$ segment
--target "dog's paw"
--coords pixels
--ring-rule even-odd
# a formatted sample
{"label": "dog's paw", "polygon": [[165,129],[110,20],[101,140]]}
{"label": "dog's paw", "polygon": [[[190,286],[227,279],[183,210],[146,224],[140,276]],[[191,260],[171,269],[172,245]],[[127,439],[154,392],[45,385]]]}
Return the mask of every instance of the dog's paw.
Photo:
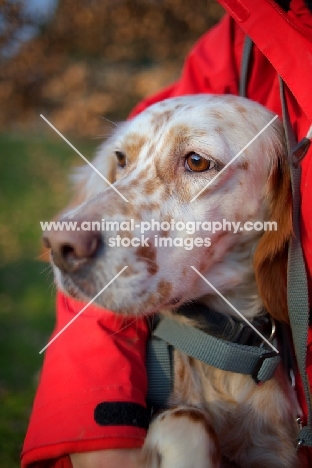
{"label": "dog's paw", "polygon": [[180,406],[161,413],[151,424],[142,452],[142,465],[145,468],[220,468],[220,449],[218,440],[216,434],[204,412],[197,408],[185,406]]}

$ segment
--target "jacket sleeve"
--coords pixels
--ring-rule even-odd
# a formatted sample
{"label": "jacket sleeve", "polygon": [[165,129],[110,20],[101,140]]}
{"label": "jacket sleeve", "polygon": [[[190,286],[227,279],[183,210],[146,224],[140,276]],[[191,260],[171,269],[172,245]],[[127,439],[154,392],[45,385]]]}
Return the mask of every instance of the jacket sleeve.
{"label": "jacket sleeve", "polygon": [[[148,424],[148,416],[145,404],[147,383],[145,367],[145,346],[148,335],[148,326],[144,319],[118,317],[113,313],[91,305],[67,327],[47,349],[43,367],[22,454],[22,466],[67,468],[70,464],[68,453],[97,450],[108,448],[135,448],[142,446]],[[58,292],[57,305],[57,322],[53,336],[57,334],[85,305]]]}

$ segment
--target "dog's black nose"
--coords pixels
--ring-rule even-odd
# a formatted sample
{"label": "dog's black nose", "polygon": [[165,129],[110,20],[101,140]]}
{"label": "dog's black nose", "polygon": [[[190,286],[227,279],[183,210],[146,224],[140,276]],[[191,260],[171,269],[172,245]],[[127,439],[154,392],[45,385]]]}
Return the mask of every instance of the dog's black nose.
{"label": "dog's black nose", "polygon": [[100,232],[94,231],[86,231],[81,229],[81,222],[78,221],[75,230],[58,230],[54,229],[43,234],[43,242],[46,247],[51,249],[51,253],[53,261],[62,271],[70,273],[71,272],[75,272],[82,268],[88,262],[95,257],[102,245],[102,240]]}

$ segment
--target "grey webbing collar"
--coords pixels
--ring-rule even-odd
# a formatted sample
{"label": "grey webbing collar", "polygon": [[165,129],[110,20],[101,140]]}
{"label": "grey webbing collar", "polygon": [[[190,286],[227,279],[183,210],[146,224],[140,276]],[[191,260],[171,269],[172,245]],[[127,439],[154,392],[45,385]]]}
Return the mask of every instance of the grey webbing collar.
{"label": "grey webbing collar", "polygon": [[[176,315],[187,317],[196,323],[196,327],[208,334],[217,338],[223,339],[230,342],[249,346],[263,346],[263,339],[253,331],[249,324],[235,317],[237,316],[226,315],[215,310],[200,302],[194,301],[191,303],[185,304],[178,308]],[[274,338],[276,329],[274,320],[264,311],[264,313],[254,319],[251,323],[261,334],[264,337],[270,341]]]}
{"label": "grey webbing collar", "polygon": [[[208,312],[206,319],[206,327],[209,322],[209,315],[213,315],[211,323],[214,329],[214,333],[219,333],[224,337],[225,320],[228,328],[233,323],[235,328],[228,335],[235,342],[214,336],[194,326],[182,324],[174,318],[164,317],[160,319],[153,332],[152,337],[148,344],[147,357],[147,365],[149,386],[147,400],[152,405],[158,407],[164,407],[171,391],[173,379],[172,350],[174,348],[194,358],[214,367],[224,370],[251,376],[257,384],[267,381],[272,377],[280,361],[280,356],[272,350],[268,350],[263,347],[240,344],[240,340],[247,341],[252,338],[246,335],[244,326],[234,322],[230,322],[221,314],[214,311],[210,314],[211,309],[206,308]],[[219,332],[217,331],[216,314],[220,317]],[[193,306],[193,313],[197,308]]]}

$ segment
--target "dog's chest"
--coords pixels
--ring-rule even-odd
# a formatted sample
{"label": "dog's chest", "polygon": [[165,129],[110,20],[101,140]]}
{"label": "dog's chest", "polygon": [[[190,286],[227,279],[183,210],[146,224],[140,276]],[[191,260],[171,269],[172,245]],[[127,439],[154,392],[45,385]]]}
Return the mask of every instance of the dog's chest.
{"label": "dog's chest", "polygon": [[283,371],[280,367],[275,376],[269,381],[258,387],[251,377],[244,375],[220,370],[187,356],[179,351],[174,350],[174,385],[169,404],[171,406],[187,405],[197,407],[206,413],[217,435],[223,456],[229,459],[237,459],[248,446],[254,444],[252,439],[263,436],[262,431],[269,433],[276,423],[277,419],[284,420],[284,428],[289,435],[289,440],[295,440],[297,428],[295,420],[286,410],[287,402],[290,398],[286,391],[281,389],[280,383]]}

